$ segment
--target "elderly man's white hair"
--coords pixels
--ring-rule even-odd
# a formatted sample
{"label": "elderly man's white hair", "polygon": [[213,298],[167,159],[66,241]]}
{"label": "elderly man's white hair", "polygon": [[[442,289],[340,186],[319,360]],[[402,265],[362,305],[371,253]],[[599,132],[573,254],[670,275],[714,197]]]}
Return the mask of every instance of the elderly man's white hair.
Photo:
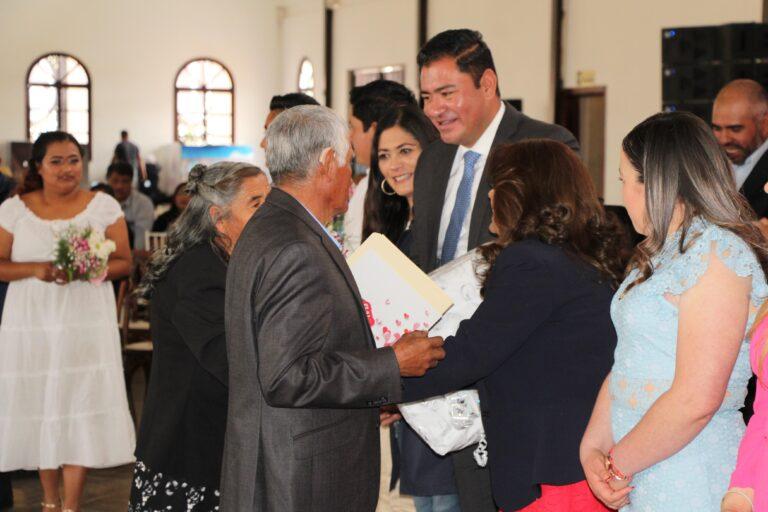
{"label": "elderly man's white hair", "polygon": [[332,110],[323,106],[303,105],[291,108],[279,114],[269,127],[266,136],[267,146],[266,155],[267,165],[276,184],[287,181],[302,181],[311,176],[314,170],[318,168],[324,150],[328,148],[334,150],[339,166],[344,164],[350,148],[348,129],[345,122]]}

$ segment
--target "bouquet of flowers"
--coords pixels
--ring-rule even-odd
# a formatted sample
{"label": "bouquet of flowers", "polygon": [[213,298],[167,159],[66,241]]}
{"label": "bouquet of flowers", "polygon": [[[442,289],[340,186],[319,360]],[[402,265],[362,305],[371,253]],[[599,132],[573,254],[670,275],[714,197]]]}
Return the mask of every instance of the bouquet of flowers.
{"label": "bouquet of flowers", "polygon": [[105,238],[103,233],[93,230],[90,226],[80,227],[70,225],[59,233],[55,245],[53,265],[59,270],[65,274],[68,282],[77,280],[88,281],[94,284],[99,284],[107,277],[107,264],[109,256],[116,248],[115,242]]}

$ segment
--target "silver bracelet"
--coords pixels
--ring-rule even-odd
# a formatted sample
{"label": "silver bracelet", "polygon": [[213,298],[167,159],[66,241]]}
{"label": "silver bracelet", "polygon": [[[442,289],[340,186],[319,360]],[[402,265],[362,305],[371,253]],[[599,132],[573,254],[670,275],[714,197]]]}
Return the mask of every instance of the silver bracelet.
{"label": "silver bracelet", "polygon": [[730,494],[735,494],[740,496],[747,500],[750,505],[752,511],[754,511],[754,505],[752,500],[747,494],[742,491],[738,490],[727,490],[724,496]]}

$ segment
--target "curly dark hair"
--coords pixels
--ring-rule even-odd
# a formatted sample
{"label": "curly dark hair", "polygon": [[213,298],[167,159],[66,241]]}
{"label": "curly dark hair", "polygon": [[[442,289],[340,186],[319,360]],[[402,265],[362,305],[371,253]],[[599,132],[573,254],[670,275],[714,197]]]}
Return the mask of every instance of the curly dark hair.
{"label": "curly dark hair", "polygon": [[624,233],[615,217],[607,215],[599,200],[587,169],[576,154],[563,143],[551,140],[532,139],[526,141],[500,145],[493,149],[489,158],[490,179],[493,190],[493,220],[499,235],[495,241],[480,247],[484,263],[478,271],[485,287],[492,272],[495,259],[505,247],[519,240],[533,238],[550,245],[561,247],[568,253],[599,271],[600,275],[615,288],[623,277],[624,267],[622,252]]}

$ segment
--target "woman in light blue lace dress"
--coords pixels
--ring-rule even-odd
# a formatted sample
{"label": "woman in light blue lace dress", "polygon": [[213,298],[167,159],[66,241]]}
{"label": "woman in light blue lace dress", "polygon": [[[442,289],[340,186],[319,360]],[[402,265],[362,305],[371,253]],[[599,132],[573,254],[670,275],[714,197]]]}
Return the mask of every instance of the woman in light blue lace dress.
{"label": "woman in light blue lace dress", "polygon": [[735,188],[729,164],[706,124],[689,113],[656,114],[633,129],[623,142],[620,169],[625,203],[636,230],[648,237],[638,248],[630,266],[630,272],[613,299],[611,311],[618,338],[614,365],[599,395],[581,447],[582,464],[593,492],[608,505],[626,512],[718,511],[733,468],[744,426],[739,410],[743,404],[750,371],[746,336],[756,312],[768,294],[764,271],[768,254],[758,230],[751,223],[753,216]]}

